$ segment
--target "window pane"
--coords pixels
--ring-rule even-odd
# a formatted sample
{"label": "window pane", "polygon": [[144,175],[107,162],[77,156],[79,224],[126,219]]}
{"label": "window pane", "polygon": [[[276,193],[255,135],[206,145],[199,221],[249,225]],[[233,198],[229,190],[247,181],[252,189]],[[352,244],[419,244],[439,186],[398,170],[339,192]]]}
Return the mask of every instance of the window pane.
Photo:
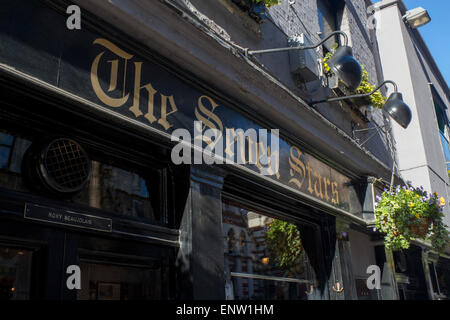
{"label": "window pane", "polygon": [[11,146],[12,146],[13,142],[14,142],[14,138],[13,136],[3,132],[0,132],[0,145]]}
{"label": "window pane", "polygon": [[449,300],[450,300],[450,271],[449,273],[450,267],[450,260],[440,257],[437,264],[436,265],[436,269],[437,279],[441,295],[442,295],[444,299]]}
{"label": "window pane", "polygon": [[78,300],[157,300],[161,299],[161,268],[129,267],[110,265],[105,265],[93,263],[80,263],[82,277],[81,290],[78,291]]}
{"label": "window pane", "polygon": [[445,132],[445,128],[446,122],[445,114],[442,107],[437,103],[435,101],[435,108],[438,124],[440,132],[443,133]]}
{"label": "window pane", "polygon": [[30,293],[31,262],[32,256],[32,251],[13,249],[6,247],[0,246],[0,300],[25,300],[29,299]]}
{"label": "window pane", "polygon": [[[318,17],[319,25],[321,33],[321,37],[322,39],[337,29],[336,13],[334,7],[330,1],[326,0],[318,0],[317,3],[318,13]],[[333,37],[325,42],[327,49],[330,49],[336,41],[336,38]]]}
{"label": "window pane", "polygon": [[447,164],[447,168],[450,169],[450,147],[449,143],[442,132],[440,132],[440,134],[441,142],[444,154]]}
{"label": "window pane", "polygon": [[[0,181],[2,181],[0,187],[12,190],[23,191],[28,191],[21,176],[21,169],[23,157],[25,153],[31,144],[31,142],[25,139],[20,138],[15,135],[15,142],[13,148],[7,147],[0,147],[0,169],[7,169],[5,170],[0,170]],[[8,165],[9,158],[11,158]]]}
{"label": "window pane", "polygon": [[8,168],[10,152],[10,148],[8,147],[4,147],[0,146],[0,169],[6,169]]}
{"label": "window pane", "polygon": [[305,250],[307,240],[310,246],[315,240],[305,226],[298,226],[243,207],[237,204],[223,202],[223,229],[225,254],[226,288],[227,299],[246,300],[264,300],[268,299],[275,300],[306,300],[311,292],[311,286],[316,287],[318,283],[315,271],[311,263],[311,258],[316,260],[315,250]]}
{"label": "window pane", "polygon": [[[92,174],[88,185],[78,194],[68,199],[55,199],[70,204],[75,203],[110,212],[124,217],[138,220],[143,222],[167,224],[167,218],[160,211],[161,180],[160,171],[149,168],[137,169],[127,161],[99,155],[90,154],[92,161]],[[22,175],[22,163],[27,151],[33,143],[16,133],[3,131],[0,135],[4,142],[11,142],[11,146],[0,146],[0,174],[1,188],[24,192],[34,193],[37,185],[28,185],[26,175]],[[39,192],[41,196],[55,198],[53,195]]]}
{"label": "window pane", "polygon": [[159,217],[155,215],[150,200],[149,183],[158,183],[158,181],[151,181],[143,177],[136,173],[128,171],[102,163],[96,161],[92,161],[92,174],[89,186],[73,199],[76,202],[86,204],[92,207],[111,211],[129,217],[154,221],[158,221]]}

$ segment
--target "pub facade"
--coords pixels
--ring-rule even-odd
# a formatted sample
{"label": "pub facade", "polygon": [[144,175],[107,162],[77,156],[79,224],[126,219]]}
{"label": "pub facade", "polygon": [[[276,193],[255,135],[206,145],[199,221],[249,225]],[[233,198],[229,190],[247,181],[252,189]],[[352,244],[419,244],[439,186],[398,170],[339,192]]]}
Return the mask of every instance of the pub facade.
{"label": "pub facade", "polygon": [[[284,1],[268,10],[263,21],[244,11],[237,1],[114,1],[4,0],[0,5],[0,299],[128,300],[141,299],[259,299],[327,300],[354,299],[399,299],[395,273],[396,258],[383,247],[383,237],[373,231],[374,199],[389,183],[393,161],[388,137],[381,131],[374,136],[371,132],[389,120],[378,111],[345,103],[312,105],[309,101],[343,93],[312,66],[292,72],[288,53],[250,57],[241,49],[285,46],[290,35],[308,34],[312,43],[333,30],[344,30],[349,36],[356,58],[369,69],[372,82],[381,82],[374,32],[363,27],[367,21],[367,1]],[[212,144],[203,133],[209,129],[219,132],[221,144],[212,143],[225,157],[240,161],[208,161],[173,163],[173,149],[180,140],[177,129],[184,129],[194,141],[199,138],[201,149]],[[67,29],[67,6],[75,4],[81,7],[81,29]],[[381,289],[369,290],[366,285],[368,267],[375,265],[382,271]],[[81,278],[79,289],[67,287],[68,267],[78,267]],[[313,53],[314,66],[319,67],[322,56],[340,39],[331,39]],[[293,239],[283,238],[278,231],[295,226]],[[263,130],[271,133],[263,139],[257,133]],[[426,290],[425,283],[416,290]]]}

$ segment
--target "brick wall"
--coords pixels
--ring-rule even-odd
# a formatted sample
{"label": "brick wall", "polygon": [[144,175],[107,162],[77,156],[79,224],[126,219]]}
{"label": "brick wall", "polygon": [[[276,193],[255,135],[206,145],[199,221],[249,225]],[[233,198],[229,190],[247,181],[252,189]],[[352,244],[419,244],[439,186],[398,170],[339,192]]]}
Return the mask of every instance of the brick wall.
{"label": "brick wall", "polygon": [[[338,16],[338,27],[349,35],[349,45],[353,47],[354,56],[365,67],[369,74],[371,83],[376,85],[383,80],[378,78],[377,74],[380,74],[377,64],[377,50],[374,37],[371,33],[370,27],[370,23],[367,12],[367,8],[371,3],[366,0],[345,0],[345,5],[343,11]],[[317,0],[296,0],[290,5],[288,0],[282,0],[281,5],[275,6],[269,9],[270,14],[267,22],[275,24],[286,36],[292,36],[297,34],[304,33],[314,42],[320,39],[318,33],[320,30],[317,10]],[[389,162],[387,141],[385,135],[380,135],[367,143],[365,146],[385,162]],[[333,110],[322,110],[321,112],[325,115],[332,121],[349,132],[350,117],[339,115]],[[384,125],[383,116],[381,110],[375,110],[372,120],[380,126]],[[359,138],[364,141],[367,135],[362,133]]]}
{"label": "brick wall", "polygon": [[[320,31],[317,0],[281,0],[281,4],[269,8],[267,17],[262,25],[257,25],[254,21],[236,7],[231,0],[218,0],[213,2],[201,0],[189,0],[197,9],[219,26],[224,29],[231,40],[243,47],[258,49],[276,48],[287,46],[288,37],[304,33],[312,43],[320,40],[318,32]],[[377,57],[374,36],[368,27],[367,6],[371,4],[366,0],[342,0],[345,5],[342,11],[338,16],[338,27],[347,33],[356,59],[365,66],[370,75],[370,79],[373,84],[380,82],[376,74],[382,74],[377,68]],[[282,53],[258,55],[257,58],[271,74],[281,81],[291,90],[307,101],[317,98],[313,93],[318,87],[317,83],[301,84],[291,76],[288,53]],[[318,111],[341,129],[352,137],[355,126],[355,115],[335,104],[331,106],[322,105],[317,107]],[[386,137],[381,134],[370,139],[364,146],[382,161],[390,166],[391,162],[390,154],[387,150]],[[380,126],[384,125],[383,117],[381,111],[376,110],[372,119]],[[361,142],[366,140],[374,131],[372,130],[365,133],[361,132],[355,135]],[[318,49],[318,58],[321,58],[322,50]],[[374,127],[373,123],[368,127]]]}

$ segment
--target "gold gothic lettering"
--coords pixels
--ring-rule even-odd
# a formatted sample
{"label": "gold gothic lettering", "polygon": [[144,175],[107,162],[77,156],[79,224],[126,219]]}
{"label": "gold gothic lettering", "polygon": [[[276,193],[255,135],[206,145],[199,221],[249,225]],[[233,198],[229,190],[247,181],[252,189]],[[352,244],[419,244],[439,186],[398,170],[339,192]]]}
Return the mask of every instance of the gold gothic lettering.
{"label": "gold gothic lettering", "polygon": [[[290,150],[289,167],[290,165],[290,176],[292,177],[288,182],[295,185],[300,191],[304,187],[308,193],[320,199],[330,202],[335,205],[339,205],[339,186],[338,182],[329,180],[330,178],[323,176],[312,167],[310,162],[302,158],[302,151],[297,147],[293,146]],[[305,186],[304,185],[305,179],[307,182]]]}
{"label": "gold gothic lettering", "polygon": [[[288,182],[296,185],[298,189],[301,189],[306,176],[306,170],[305,166],[303,162],[300,158],[302,154],[302,153],[299,148],[295,147],[291,147],[290,154],[289,162],[290,168],[290,174],[292,178]],[[300,177],[300,179],[299,180],[296,176],[297,173]]]}
{"label": "gold gothic lettering", "polygon": [[[202,135],[201,139],[207,143],[212,149],[219,140],[223,133],[223,124],[220,118],[214,113],[215,109],[219,106],[213,99],[207,96],[201,96],[198,100],[198,104],[194,111],[195,116],[197,120],[202,122],[207,128],[214,130],[218,130],[219,136],[215,138],[215,141],[213,141],[208,137]],[[210,108],[206,107],[204,103],[204,99],[209,102]],[[204,128],[197,128],[197,131],[203,133]]]}
{"label": "gold gothic lettering", "polygon": [[[95,40],[92,44],[102,46],[105,50],[99,53],[94,59],[91,66],[90,78],[93,90],[99,100],[107,106],[114,108],[123,107],[129,100],[131,93],[133,96],[132,103],[128,110],[137,118],[143,117],[151,124],[156,123],[167,131],[174,125],[167,118],[178,111],[174,96],[160,93],[151,83],[143,84],[142,79],[144,62],[135,61],[131,64],[134,68],[134,86],[127,91],[126,85],[127,79],[127,69],[129,62],[135,56],[124,51],[108,40],[99,38]],[[311,195],[336,205],[340,204],[339,189],[339,184],[330,177],[324,176],[317,171],[298,147],[292,146],[290,150],[289,164],[290,168],[290,177],[289,184],[293,184],[297,189],[306,191]],[[263,170],[260,157],[271,159],[271,150],[269,146],[265,147],[263,143],[257,142],[256,130],[254,136],[251,128],[245,132],[240,129],[226,128],[225,152],[230,158],[235,156],[233,145],[237,144],[237,152],[242,164],[252,163],[256,162],[256,166],[259,170]],[[196,120],[201,121],[204,127],[196,129],[201,133],[206,128],[217,130],[220,135],[213,141],[202,134],[202,140],[206,142],[212,149],[224,133],[222,119],[214,112],[219,105],[211,97],[204,95],[199,97],[194,113]],[[106,92],[102,87],[99,77],[99,71],[101,62],[109,67],[109,85]],[[106,61],[102,61],[107,51],[118,57]],[[141,106],[142,95],[148,98],[146,107]],[[112,93],[121,89],[121,96]],[[280,180],[280,173],[276,172],[276,177]],[[123,73],[123,80],[119,80],[122,75],[121,69]],[[278,156],[273,157],[278,161]],[[103,79],[108,75],[102,75]],[[270,162],[268,167],[272,168]],[[248,150],[248,157],[245,155]]]}
{"label": "gold gothic lettering", "polygon": [[[142,86],[141,82],[143,62],[134,62],[135,73],[134,74],[133,103],[129,109],[137,119],[142,116],[151,124],[156,122],[166,130],[170,129],[173,125],[168,121],[167,117],[172,114],[178,111],[173,95],[165,95],[160,92],[160,114],[155,114],[155,102],[158,91],[149,83]],[[125,83],[126,83],[128,60],[132,59],[134,56],[124,51],[111,42],[105,39],[97,39],[92,43],[102,46],[123,60],[124,64],[122,97],[118,98],[111,97],[102,89],[99,78],[99,66],[102,58],[107,51],[100,52],[94,60],[91,67],[91,83],[96,96],[106,105],[110,107],[116,108],[124,106],[129,100],[130,93],[126,93]],[[117,59],[107,61],[110,65],[110,81],[107,93],[117,90],[119,75],[119,65],[121,60]],[[141,111],[140,99],[142,94],[148,94],[147,110]]]}

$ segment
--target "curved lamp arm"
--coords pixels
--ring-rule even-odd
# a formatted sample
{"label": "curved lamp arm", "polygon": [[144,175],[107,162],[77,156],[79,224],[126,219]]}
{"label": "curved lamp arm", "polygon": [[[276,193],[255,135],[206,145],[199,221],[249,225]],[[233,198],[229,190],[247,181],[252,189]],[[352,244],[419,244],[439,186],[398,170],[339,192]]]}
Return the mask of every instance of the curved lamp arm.
{"label": "curved lamp arm", "polygon": [[394,92],[398,93],[398,88],[396,83],[395,82],[390,80],[387,80],[382,83],[370,93],[351,95],[352,96],[347,96],[332,98],[324,100],[317,101],[313,101],[312,104],[317,104],[325,102],[332,102],[350,99],[366,97],[371,95],[381,88],[383,86],[389,83],[393,85],[394,87]]}
{"label": "curved lamp arm", "polygon": [[310,46],[301,46],[295,47],[277,48],[273,49],[257,50],[251,50],[245,49],[245,54],[246,56],[250,55],[266,53],[279,52],[283,51],[296,50],[305,50],[312,49],[316,48],[321,45],[333,36],[338,35],[338,34],[343,36],[344,38],[344,46],[348,46],[348,37],[346,33],[342,31],[334,31],[328,35],[322,40],[318,43],[314,45]]}

